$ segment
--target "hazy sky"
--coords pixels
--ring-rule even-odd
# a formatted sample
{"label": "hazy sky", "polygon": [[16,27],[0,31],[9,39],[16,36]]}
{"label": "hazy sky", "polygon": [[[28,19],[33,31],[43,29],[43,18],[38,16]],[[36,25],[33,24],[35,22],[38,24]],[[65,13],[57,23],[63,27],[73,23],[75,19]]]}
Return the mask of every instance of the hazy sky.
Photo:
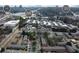
{"label": "hazy sky", "polygon": [[25,6],[30,5],[40,5],[44,6],[51,5],[71,5],[69,6],[74,5],[79,5],[79,0],[0,0],[0,5],[27,5]]}

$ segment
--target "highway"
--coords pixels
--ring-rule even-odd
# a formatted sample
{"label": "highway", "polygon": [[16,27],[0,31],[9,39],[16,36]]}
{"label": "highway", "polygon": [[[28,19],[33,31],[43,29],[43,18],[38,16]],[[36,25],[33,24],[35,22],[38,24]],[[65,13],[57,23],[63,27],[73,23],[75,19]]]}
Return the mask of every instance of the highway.
{"label": "highway", "polygon": [[[1,44],[0,42],[0,47],[6,48],[13,40],[17,40],[15,38],[18,32],[18,29],[16,29],[16,30],[8,35],[7,36],[4,40],[2,40]],[[5,15],[3,16],[5,17],[0,18],[0,20],[5,20],[14,14],[7,14]]]}
{"label": "highway", "polygon": [[12,15],[4,15],[4,17],[0,18],[0,20],[5,20],[11,16]]}
{"label": "highway", "polygon": [[11,33],[0,43],[0,47],[6,48],[14,39],[16,36],[18,32],[18,29],[16,29],[16,31]]}

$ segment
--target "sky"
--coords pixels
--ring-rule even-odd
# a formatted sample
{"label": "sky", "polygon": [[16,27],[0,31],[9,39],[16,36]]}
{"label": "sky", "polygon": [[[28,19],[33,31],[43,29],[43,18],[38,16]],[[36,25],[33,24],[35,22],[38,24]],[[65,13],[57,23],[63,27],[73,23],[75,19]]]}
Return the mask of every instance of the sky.
{"label": "sky", "polygon": [[53,5],[71,5],[69,6],[75,5],[79,5],[79,0],[0,0],[0,5],[22,5],[26,6],[31,5],[40,5],[44,6]]}

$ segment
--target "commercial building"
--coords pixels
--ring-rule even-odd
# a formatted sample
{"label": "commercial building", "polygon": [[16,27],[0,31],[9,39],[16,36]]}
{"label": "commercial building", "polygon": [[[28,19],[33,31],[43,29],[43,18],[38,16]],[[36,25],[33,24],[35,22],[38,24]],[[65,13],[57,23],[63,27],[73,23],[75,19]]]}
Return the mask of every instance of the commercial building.
{"label": "commercial building", "polygon": [[5,23],[4,22],[4,27],[15,27],[19,22],[19,20],[13,20],[9,21]]}

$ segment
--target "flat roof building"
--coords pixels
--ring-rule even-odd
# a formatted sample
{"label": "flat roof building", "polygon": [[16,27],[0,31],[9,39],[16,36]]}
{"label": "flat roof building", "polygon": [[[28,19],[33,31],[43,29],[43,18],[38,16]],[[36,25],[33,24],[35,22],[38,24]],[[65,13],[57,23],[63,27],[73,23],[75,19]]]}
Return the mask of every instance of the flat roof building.
{"label": "flat roof building", "polygon": [[55,46],[53,47],[42,47],[43,51],[50,52],[66,52],[66,48],[62,46]]}
{"label": "flat roof building", "polygon": [[5,23],[4,22],[4,27],[8,27],[6,26],[11,27],[15,27],[19,22],[19,20],[12,20],[10,21],[9,21]]}

